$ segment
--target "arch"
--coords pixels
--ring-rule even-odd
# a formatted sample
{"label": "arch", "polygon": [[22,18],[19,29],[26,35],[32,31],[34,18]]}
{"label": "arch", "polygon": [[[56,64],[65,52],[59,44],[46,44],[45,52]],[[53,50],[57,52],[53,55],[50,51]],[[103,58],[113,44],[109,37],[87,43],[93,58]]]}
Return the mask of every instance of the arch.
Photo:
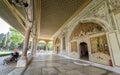
{"label": "arch", "polygon": [[56,38],[55,43],[55,50],[57,53],[58,55],[60,51],[60,39],[58,38]]}
{"label": "arch", "polygon": [[60,39],[58,37],[55,41],[55,44],[59,44],[60,43]]}
{"label": "arch", "polygon": [[89,35],[99,32],[106,32],[106,31],[105,27],[102,26],[98,24],[97,23],[84,21],[85,22],[80,22],[73,30],[70,36],[70,40],[78,38],[85,35]]}
{"label": "arch", "polygon": [[40,40],[39,43],[45,43],[46,45],[46,41],[42,40]]}
{"label": "arch", "polygon": [[82,19],[78,22],[81,23],[87,23],[91,22],[97,24],[102,27],[105,31],[109,31],[110,30],[108,26],[108,23],[105,21],[101,19],[97,18],[84,18],[86,19]]}
{"label": "arch", "polygon": [[[92,18],[93,19],[87,18],[89,19],[80,20],[78,24],[74,25],[73,26],[70,33],[72,33],[69,36],[69,40],[71,44],[71,55],[74,47],[74,45],[75,45],[75,48],[76,46],[78,50],[78,44],[76,44],[73,44],[73,41],[77,41],[77,43],[79,42],[79,46],[80,50],[79,48],[80,52],[79,50],[80,54],[78,55],[80,55],[80,59],[85,58],[81,56],[82,51],[81,46],[82,46],[85,51],[85,46],[87,45],[89,50],[88,51],[88,55],[89,53],[91,54],[89,55],[87,60],[88,60],[98,63],[104,64],[105,65],[109,65],[109,61],[111,58],[109,52],[108,44],[106,36],[106,32],[109,32],[111,27],[110,25],[108,26],[107,22],[100,20],[96,19],[96,20]],[[83,43],[80,45],[81,42],[86,42],[86,44],[84,43]],[[89,59],[89,57],[91,58],[95,58],[93,59]],[[76,53],[78,53],[77,51]],[[83,55],[84,57],[84,54]],[[107,58],[104,58],[105,57]]]}
{"label": "arch", "polygon": [[80,23],[91,23],[89,22],[97,24],[102,27],[105,31],[106,32],[107,32],[111,31],[112,27],[112,26],[109,25],[107,21],[97,18],[89,17],[91,18],[80,19],[77,23],[76,22],[74,26],[73,24],[73,26],[70,33],[69,37],[70,39],[68,40],[71,41],[71,38],[70,38],[72,34],[73,32]]}
{"label": "arch", "polygon": [[80,58],[84,60],[89,60],[89,55],[88,46],[86,42],[80,42],[79,46],[80,52],[79,50],[80,54]]}
{"label": "arch", "polygon": [[40,40],[38,44],[37,50],[40,51],[40,50],[44,50],[45,52],[46,48],[46,41],[42,40]]}

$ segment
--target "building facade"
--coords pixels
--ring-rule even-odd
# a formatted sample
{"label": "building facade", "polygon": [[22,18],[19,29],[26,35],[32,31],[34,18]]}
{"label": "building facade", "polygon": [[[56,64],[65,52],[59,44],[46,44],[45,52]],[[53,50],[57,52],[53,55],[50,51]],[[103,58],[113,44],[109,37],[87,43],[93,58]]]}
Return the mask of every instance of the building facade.
{"label": "building facade", "polygon": [[54,53],[61,55],[67,56],[72,58],[77,59],[83,60],[89,62],[93,62],[93,63],[98,65],[101,67],[111,67],[116,70],[120,68],[120,0],[94,0],[81,11],[68,22],[55,34],[54,39]]}

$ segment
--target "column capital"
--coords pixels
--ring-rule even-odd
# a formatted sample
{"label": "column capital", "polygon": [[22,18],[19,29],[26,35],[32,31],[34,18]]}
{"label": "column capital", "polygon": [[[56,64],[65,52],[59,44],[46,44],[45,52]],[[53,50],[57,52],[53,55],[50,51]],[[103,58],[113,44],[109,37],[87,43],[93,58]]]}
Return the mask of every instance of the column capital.
{"label": "column capital", "polygon": [[26,20],[25,21],[27,28],[32,28],[32,24],[34,23],[30,22],[32,21]]}

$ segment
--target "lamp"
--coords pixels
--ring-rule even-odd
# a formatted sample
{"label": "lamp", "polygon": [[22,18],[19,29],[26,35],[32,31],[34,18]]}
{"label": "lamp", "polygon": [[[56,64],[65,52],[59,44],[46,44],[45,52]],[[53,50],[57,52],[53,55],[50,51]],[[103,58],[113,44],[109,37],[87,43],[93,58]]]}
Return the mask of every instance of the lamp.
{"label": "lamp", "polygon": [[12,4],[13,3],[18,6],[23,7],[28,7],[28,3],[26,2],[21,1],[23,0],[12,0]]}

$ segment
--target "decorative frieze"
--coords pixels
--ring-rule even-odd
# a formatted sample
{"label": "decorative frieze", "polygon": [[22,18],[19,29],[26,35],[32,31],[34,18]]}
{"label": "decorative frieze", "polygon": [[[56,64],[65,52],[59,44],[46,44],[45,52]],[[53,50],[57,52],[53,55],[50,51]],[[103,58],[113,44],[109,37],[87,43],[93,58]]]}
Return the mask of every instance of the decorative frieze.
{"label": "decorative frieze", "polygon": [[72,40],[77,39],[86,35],[89,35],[101,32],[105,31],[104,30],[102,27],[94,23],[81,23],[77,26],[76,27],[73,31],[70,38]]}
{"label": "decorative frieze", "polygon": [[101,20],[107,21],[107,14],[106,7],[105,3],[103,3],[99,5],[89,11],[90,12],[85,15],[84,14],[84,18],[92,18],[90,17],[96,18],[103,19]]}
{"label": "decorative frieze", "polygon": [[75,41],[71,42],[71,52],[77,52],[77,43],[78,42]]}
{"label": "decorative frieze", "polygon": [[120,0],[111,0],[112,11],[117,14],[118,13],[120,13]]}

